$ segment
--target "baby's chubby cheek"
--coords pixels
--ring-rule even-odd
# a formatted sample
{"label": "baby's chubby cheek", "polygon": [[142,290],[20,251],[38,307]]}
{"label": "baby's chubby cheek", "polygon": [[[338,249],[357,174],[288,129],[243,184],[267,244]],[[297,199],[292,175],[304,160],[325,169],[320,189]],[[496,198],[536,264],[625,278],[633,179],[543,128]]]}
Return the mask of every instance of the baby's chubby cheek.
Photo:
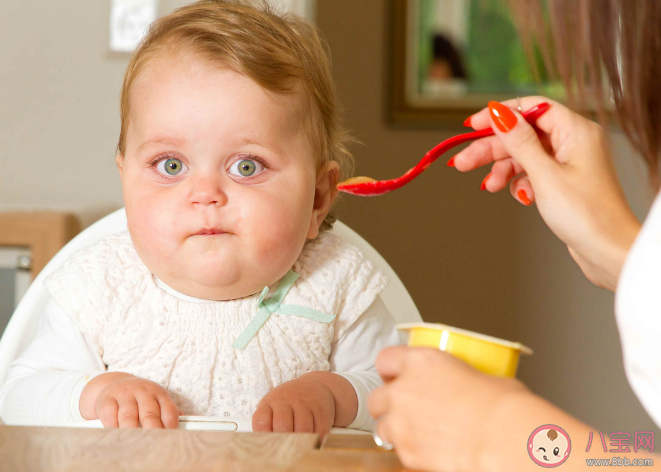
{"label": "baby's chubby cheek", "polygon": [[183,229],[187,227],[186,217],[174,202],[156,198],[148,194],[135,194],[130,198],[125,200],[128,224],[132,239],[141,256],[151,262],[155,258],[166,261],[174,254],[177,242],[183,238]]}
{"label": "baby's chubby cheek", "polygon": [[303,246],[309,225],[310,212],[305,210],[306,205],[302,205],[300,201],[282,201],[273,197],[270,202],[263,201],[259,208],[251,211],[247,208],[243,208],[240,214],[238,225],[240,238],[249,258],[263,270],[286,273],[297,259]]}

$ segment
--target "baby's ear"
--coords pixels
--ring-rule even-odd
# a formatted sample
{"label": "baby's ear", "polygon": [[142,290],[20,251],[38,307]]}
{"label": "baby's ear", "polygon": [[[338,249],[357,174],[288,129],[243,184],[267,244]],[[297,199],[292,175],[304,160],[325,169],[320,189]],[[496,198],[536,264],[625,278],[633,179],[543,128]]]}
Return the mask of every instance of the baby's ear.
{"label": "baby's ear", "polygon": [[118,153],[116,156],[116,163],[120,176],[120,180],[122,176],[123,165],[124,157],[123,155]]}
{"label": "baby's ear", "polygon": [[312,215],[307,236],[308,239],[313,239],[317,237],[319,233],[319,228],[328,214],[338,194],[337,186],[339,179],[339,166],[337,162],[331,161],[322,168],[317,174],[317,178],[315,186],[315,192]]}

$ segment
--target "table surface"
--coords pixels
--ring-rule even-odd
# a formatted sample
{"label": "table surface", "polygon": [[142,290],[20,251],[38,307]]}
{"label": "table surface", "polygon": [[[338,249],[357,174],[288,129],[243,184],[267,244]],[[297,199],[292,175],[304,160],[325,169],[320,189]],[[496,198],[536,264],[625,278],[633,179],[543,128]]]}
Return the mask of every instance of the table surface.
{"label": "table surface", "polygon": [[395,453],[384,451],[377,447],[370,436],[330,434],[321,442],[316,434],[258,433],[240,433],[208,431],[122,429],[95,429],[10,426],[0,425],[0,462],[2,471],[68,471],[91,470],[100,472],[129,470],[146,471],[219,471],[329,471],[351,470],[360,471],[391,471],[404,470]]}

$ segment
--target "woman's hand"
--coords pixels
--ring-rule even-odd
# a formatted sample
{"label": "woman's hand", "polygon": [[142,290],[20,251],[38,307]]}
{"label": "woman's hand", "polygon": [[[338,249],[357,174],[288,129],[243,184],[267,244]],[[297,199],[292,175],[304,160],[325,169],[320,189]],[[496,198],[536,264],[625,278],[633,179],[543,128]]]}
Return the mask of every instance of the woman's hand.
{"label": "woman's hand", "polygon": [[[481,470],[480,462],[485,454],[485,442],[493,435],[507,434],[504,425],[495,424],[500,411],[510,398],[527,393],[527,389],[518,380],[493,377],[482,374],[464,362],[436,349],[397,347],[385,348],[377,357],[376,366],[386,385],[372,392],[369,398],[368,407],[371,415],[378,420],[377,432],[380,437],[394,445],[400,459],[406,467],[425,470]],[[525,441],[520,452],[526,454]]]}
{"label": "woman's hand", "polygon": [[99,375],[90,381],[83,390],[80,400],[80,411],[85,419],[100,419],[104,427],[136,428],[140,426],[144,428],[177,428],[179,421],[179,409],[164,388],[154,382],[124,373],[114,372]]}
{"label": "woman's hand", "polygon": [[[577,445],[562,470],[585,470],[585,453],[581,448],[588,440],[590,428],[533,394],[516,379],[494,377],[481,373],[462,361],[436,349],[397,346],[384,349],[377,358],[376,367],[385,382],[384,386],[372,392],[368,402],[368,408],[373,417],[379,419],[377,432],[382,439],[393,444],[400,459],[405,467],[431,471],[489,471],[534,470],[539,467],[530,460],[526,446],[530,435],[537,427],[546,424],[554,424],[564,429]],[[591,457],[600,457],[594,449]]]}
{"label": "woman's hand", "polygon": [[328,372],[309,372],[293,380],[286,382],[272,390],[262,398],[252,418],[253,431],[298,432],[314,432],[323,437],[329,432],[332,426],[348,426],[356,416],[358,403],[356,394],[350,382],[340,375]]}
{"label": "woman's hand", "polygon": [[617,177],[604,132],[599,125],[544,97],[527,97],[520,100],[522,108],[528,109],[542,102],[551,102],[551,108],[537,120],[538,134],[512,107],[518,106],[515,100],[499,104],[495,102],[470,118],[470,125],[477,130],[493,127],[496,135],[475,142],[454,157],[453,162],[458,171],[466,172],[492,163],[491,173],[485,178],[482,188],[492,192],[500,191],[509,184],[511,194],[525,206],[535,202],[542,217],[549,227],[568,247],[569,251],[591,282],[614,291],[625,258],[640,228],[640,224],[628,205]]}

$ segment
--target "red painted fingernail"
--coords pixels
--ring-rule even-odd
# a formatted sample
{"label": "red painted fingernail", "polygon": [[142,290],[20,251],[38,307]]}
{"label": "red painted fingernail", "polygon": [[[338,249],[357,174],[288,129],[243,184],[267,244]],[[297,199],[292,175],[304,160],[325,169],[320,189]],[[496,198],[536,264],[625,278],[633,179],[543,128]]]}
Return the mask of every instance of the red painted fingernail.
{"label": "red painted fingernail", "polygon": [[499,130],[505,133],[515,127],[518,121],[516,115],[507,107],[499,102],[491,101],[488,105],[492,119]]}
{"label": "red painted fingernail", "polygon": [[451,167],[455,167],[455,163],[454,162],[455,160],[455,156],[454,156],[447,162],[447,166]]}
{"label": "red painted fingernail", "polygon": [[463,125],[466,127],[472,127],[471,124],[471,120],[472,116],[471,114],[463,123]]}
{"label": "red painted fingernail", "polygon": [[480,188],[481,190],[485,190],[486,188],[486,183],[488,179],[489,179],[492,174],[490,172],[483,180]]}
{"label": "red painted fingernail", "polygon": [[517,195],[524,205],[528,206],[531,205],[531,202],[528,197],[525,191],[526,190],[521,189],[517,191]]}

